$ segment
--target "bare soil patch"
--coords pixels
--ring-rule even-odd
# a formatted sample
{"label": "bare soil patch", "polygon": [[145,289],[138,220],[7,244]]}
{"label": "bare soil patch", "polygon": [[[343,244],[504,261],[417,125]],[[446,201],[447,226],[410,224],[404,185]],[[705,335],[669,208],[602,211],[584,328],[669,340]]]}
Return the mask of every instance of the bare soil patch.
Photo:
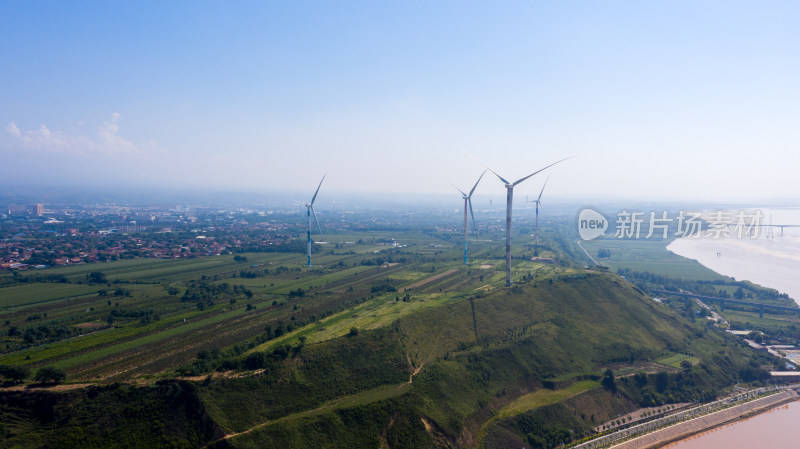
{"label": "bare soil patch", "polygon": [[452,274],[458,271],[458,269],[451,269],[446,271],[419,281],[418,281],[400,289],[399,291],[402,292],[415,288],[420,287],[440,279],[444,277]]}
{"label": "bare soil patch", "polygon": [[84,322],[86,323],[82,323],[74,325],[74,327],[84,329],[94,329],[106,327],[109,326],[105,323],[95,322]]}

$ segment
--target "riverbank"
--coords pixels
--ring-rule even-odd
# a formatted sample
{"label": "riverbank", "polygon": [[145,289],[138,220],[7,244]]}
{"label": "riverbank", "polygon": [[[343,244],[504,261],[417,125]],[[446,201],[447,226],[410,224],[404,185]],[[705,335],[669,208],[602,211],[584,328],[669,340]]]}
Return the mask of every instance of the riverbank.
{"label": "riverbank", "polygon": [[656,449],[691,436],[726,424],[738,420],[743,419],[779,406],[789,402],[797,401],[800,397],[794,389],[788,389],[775,394],[758,399],[739,405],[673,425],[621,443],[610,447],[610,449]]}
{"label": "riverbank", "polygon": [[741,239],[734,236],[727,238],[684,238],[676,239],[667,246],[667,250],[684,257],[695,260],[704,266],[720,274],[741,280],[745,280],[786,293],[796,302],[800,301],[800,287],[795,278],[800,269],[800,237],[788,233],[784,236],[776,236],[772,239],[762,238],[751,239],[745,236]]}

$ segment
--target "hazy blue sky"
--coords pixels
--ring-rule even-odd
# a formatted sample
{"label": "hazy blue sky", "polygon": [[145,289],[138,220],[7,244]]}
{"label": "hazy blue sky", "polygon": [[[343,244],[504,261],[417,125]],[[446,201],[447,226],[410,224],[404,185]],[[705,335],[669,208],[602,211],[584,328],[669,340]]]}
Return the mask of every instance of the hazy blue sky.
{"label": "hazy blue sky", "polygon": [[[553,195],[604,197],[736,199],[800,195],[800,1],[524,2],[409,1],[397,2],[225,2],[7,1],[0,3],[0,184],[173,186],[257,190],[312,190],[325,171],[327,192],[454,192],[449,182],[468,189],[482,170],[464,151],[472,153],[506,177],[515,179],[564,156],[578,156],[553,169],[548,191]],[[536,194],[545,177],[536,177],[517,188],[517,195]],[[483,194],[503,194],[504,188],[495,178],[478,187]]]}

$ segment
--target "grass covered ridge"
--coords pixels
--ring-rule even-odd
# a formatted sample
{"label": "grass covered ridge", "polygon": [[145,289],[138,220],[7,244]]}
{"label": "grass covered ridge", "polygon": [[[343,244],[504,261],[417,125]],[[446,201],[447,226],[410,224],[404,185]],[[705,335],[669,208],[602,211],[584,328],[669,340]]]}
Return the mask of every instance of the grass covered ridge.
{"label": "grass covered ridge", "polygon": [[[546,449],[586,434],[599,422],[643,404],[705,398],[737,380],[757,380],[770,360],[697,323],[691,323],[665,305],[654,301],[615,274],[570,269],[544,276],[528,277],[509,288],[459,288],[460,294],[444,292],[437,301],[417,292],[415,300],[426,302],[379,326],[342,335],[339,331],[320,341],[282,340],[242,355],[246,370],[193,383],[171,383],[150,388],[120,387],[95,395],[80,393],[78,410],[88,410],[74,417],[65,436],[56,439],[45,420],[33,420],[27,438],[20,422],[18,440],[42,438],[71,442],[90,448],[97,434],[136,447],[145,447],[213,444],[217,447],[472,447],[501,448],[513,443]],[[104,433],[89,424],[102,407],[111,407],[107,428],[124,430],[135,436],[145,428],[159,429],[151,439]],[[634,366],[638,363],[664,367],[665,372],[631,373],[616,377],[613,384],[599,381],[607,367]],[[174,426],[197,426],[204,431],[187,435],[172,432],[168,409],[178,412]],[[372,314],[392,305],[394,298],[376,298]],[[678,369],[657,363],[675,363],[690,359],[692,366]],[[181,386],[175,401],[166,396],[168,385]],[[352,316],[334,319],[364,319],[365,306]],[[137,408],[141,397],[150,408]],[[345,330],[351,322],[343,321],[336,325]]]}

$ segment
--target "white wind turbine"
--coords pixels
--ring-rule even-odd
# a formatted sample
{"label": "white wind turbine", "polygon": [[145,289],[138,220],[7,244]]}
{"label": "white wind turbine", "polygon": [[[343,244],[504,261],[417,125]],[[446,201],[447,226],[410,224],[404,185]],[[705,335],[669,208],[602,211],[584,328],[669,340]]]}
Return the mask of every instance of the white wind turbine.
{"label": "white wind turbine", "polygon": [[464,192],[454,185],[452,186],[461,193],[464,200],[464,265],[468,264],[468,220],[467,211],[468,209],[471,216],[474,228],[477,232],[477,227],[475,223],[474,215],[471,202],[471,198],[476,188],[486,171],[485,169],[484,171],[480,176],[473,187],[468,194]]}
{"label": "white wind turbine", "polygon": [[321,234],[321,227],[319,224],[317,217],[313,208],[313,205],[322,184],[327,174],[325,174],[319,184],[312,198],[310,203],[306,203],[305,206],[307,209],[307,266],[311,268],[311,229],[312,231],[311,222],[311,216],[313,215],[315,221]]}
{"label": "white wind turbine", "polygon": [[539,230],[538,228],[539,224],[538,219],[539,211],[539,207],[541,203],[541,198],[546,185],[549,180],[549,176],[545,181],[538,197],[535,201],[534,199],[535,207],[535,242],[538,252],[539,238]]}
{"label": "white wind turbine", "polygon": [[[507,190],[506,230],[506,286],[511,286],[511,234],[513,191],[515,186],[550,167],[571,158],[564,158],[532,173],[512,183],[504,178],[484,164],[481,164],[494,174],[504,183]],[[478,160],[473,157],[473,159]]]}

